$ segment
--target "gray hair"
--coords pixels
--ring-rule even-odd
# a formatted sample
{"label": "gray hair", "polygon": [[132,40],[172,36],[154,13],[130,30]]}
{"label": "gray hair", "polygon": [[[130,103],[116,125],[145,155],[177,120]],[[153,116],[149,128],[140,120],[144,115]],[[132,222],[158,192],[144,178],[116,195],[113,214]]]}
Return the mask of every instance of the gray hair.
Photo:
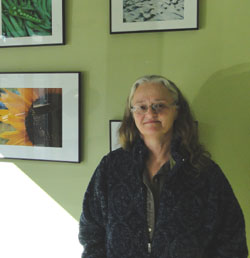
{"label": "gray hair", "polygon": [[179,99],[179,95],[178,90],[174,83],[162,76],[156,75],[148,75],[141,77],[136,80],[131,89],[128,100],[128,105],[129,109],[131,106],[132,99],[136,90],[138,87],[140,85],[147,82],[153,83],[157,83],[161,84],[167,88],[171,93],[175,103],[177,104]]}

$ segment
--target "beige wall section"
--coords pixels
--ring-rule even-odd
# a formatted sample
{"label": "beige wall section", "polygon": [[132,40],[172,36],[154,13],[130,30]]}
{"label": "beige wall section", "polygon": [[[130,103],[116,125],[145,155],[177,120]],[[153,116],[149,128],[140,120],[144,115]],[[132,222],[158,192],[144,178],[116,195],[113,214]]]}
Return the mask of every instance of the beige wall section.
{"label": "beige wall section", "polygon": [[[108,125],[110,119],[118,119],[122,117],[125,100],[132,82],[139,76],[152,73],[165,75],[177,83],[189,100],[198,119],[202,142],[206,145],[229,179],[243,209],[248,229],[250,228],[250,207],[249,203],[250,167],[249,151],[250,141],[249,131],[250,59],[250,36],[249,32],[250,24],[249,10],[250,4],[248,0],[231,1],[225,0],[200,0],[200,29],[196,31],[161,32],[109,35],[109,1],[74,0],[66,1],[66,45],[62,46],[0,48],[0,72],[25,71],[82,71],[81,95],[82,109],[81,121],[83,126],[81,131],[82,139],[82,162],[78,164],[33,161],[11,160],[42,188],[74,217],[78,220],[80,215],[83,194],[94,170],[103,155],[109,151],[109,136]],[[248,244],[250,240],[250,231],[248,230]]]}

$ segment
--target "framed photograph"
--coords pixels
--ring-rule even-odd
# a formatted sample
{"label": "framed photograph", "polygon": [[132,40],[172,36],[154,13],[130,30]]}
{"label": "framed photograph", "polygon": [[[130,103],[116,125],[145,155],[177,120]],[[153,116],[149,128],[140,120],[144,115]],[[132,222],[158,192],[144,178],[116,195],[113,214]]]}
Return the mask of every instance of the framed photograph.
{"label": "framed photograph", "polygon": [[74,162],[80,162],[79,157],[79,96],[80,72],[43,72],[41,73],[0,73],[0,158],[6,158],[25,159],[55,161]]}
{"label": "framed photograph", "polygon": [[177,30],[193,30],[198,29],[198,0],[158,0],[160,1],[152,0],[110,0],[110,34],[119,33],[146,32]]}
{"label": "framed photograph", "polygon": [[0,0],[0,47],[30,46],[47,45],[60,45],[64,44],[64,0]]}
{"label": "framed photograph", "polygon": [[109,132],[110,138],[109,136],[110,140],[110,151],[116,150],[117,149],[121,147],[119,140],[119,129],[121,125],[121,120],[110,120],[109,123]]}

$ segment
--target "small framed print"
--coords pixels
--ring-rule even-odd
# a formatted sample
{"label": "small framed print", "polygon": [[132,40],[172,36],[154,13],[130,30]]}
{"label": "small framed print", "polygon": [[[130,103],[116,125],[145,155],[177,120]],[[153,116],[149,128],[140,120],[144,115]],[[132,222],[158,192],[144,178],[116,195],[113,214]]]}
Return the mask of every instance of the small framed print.
{"label": "small framed print", "polygon": [[119,33],[145,32],[149,32],[175,30],[193,30],[198,29],[198,0],[139,0],[110,0],[110,34]]}
{"label": "small framed print", "polygon": [[47,45],[60,45],[64,44],[64,0],[0,0],[0,47],[30,46]]}
{"label": "small framed print", "polygon": [[5,158],[26,159],[56,161],[75,162],[79,162],[79,86],[80,72],[43,72],[41,73],[0,73],[0,158]]}
{"label": "small framed print", "polygon": [[121,125],[121,120],[110,120],[109,123],[109,127],[110,143],[110,151],[112,151],[117,149],[121,147],[119,140],[119,129]]}

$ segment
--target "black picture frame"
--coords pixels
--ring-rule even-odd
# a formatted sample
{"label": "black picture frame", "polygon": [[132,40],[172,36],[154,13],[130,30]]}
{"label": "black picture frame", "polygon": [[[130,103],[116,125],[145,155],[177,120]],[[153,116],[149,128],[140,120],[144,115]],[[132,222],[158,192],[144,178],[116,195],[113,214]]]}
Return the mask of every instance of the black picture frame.
{"label": "black picture frame", "polygon": [[118,131],[120,127],[122,121],[120,120],[109,120],[109,139],[110,147],[110,151],[113,151],[121,147],[119,140],[119,136]]}
{"label": "black picture frame", "polygon": [[198,0],[165,0],[165,4],[163,1],[144,1],[138,2],[130,0],[110,0],[110,34],[126,33],[147,32],[167,31],[186,30],[198,30]]}
{"label": "black picture frame", "polygon": [[14,73],[0,73],[0,158],[6,158],[39,160],[69,162],[80,163],[79,117],[80,115],[79,100],[80,72],[38,72]]}
{"label": "black picture frame", "polygon": [[64,0],[28,0],[24,1],[20,0],[0,0],[0,47],[18,47],[33,46],[56,45],[65,45],[64,26]]}

